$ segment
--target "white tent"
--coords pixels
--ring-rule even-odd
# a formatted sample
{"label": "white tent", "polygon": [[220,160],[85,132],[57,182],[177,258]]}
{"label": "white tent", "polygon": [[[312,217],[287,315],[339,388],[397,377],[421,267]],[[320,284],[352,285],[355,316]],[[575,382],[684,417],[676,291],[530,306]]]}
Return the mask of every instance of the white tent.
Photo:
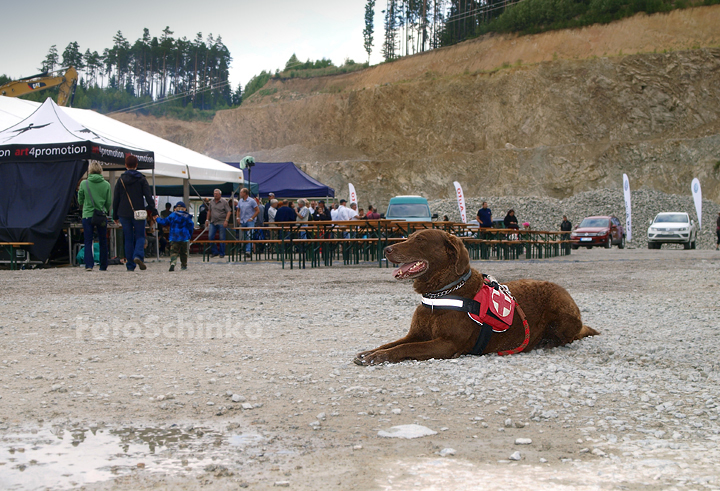
{"label": "white tent", "polygon": [[[152,150],[155,155],[155,176],[158,185],[182,184],[184,180],[188,180],[193,184],[243,183],[243,175],[241,170],[176,144],[93,111],[73,108],[60,108],[70,116],[84,126],[100,135],[111,139],[121,144]],[[39,103],[16,98],[0,96],[0,130],[3,130],[25,119],[39,107]]]}

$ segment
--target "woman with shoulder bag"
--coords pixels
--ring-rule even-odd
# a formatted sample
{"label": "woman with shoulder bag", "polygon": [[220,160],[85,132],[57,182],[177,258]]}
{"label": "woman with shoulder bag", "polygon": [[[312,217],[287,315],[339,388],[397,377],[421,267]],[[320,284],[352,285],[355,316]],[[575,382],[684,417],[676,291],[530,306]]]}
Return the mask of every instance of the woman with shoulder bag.
{"label": "woman with shoulder bag", "polygon": [[144,175],[137,170],[138,160],[134,155],[128,155],[125,159],[126,172],[121,175],[115,186],[113,198],[113,219],[122,225],[124,240],[125,255],[127,260],[126,265],[128,271],[134,271],[136,266],[143,270],[147,269],[144,262],[145,228],[147,215],[146,204],[153,218],[158,215],[148,182]]}
{"label": "woman with shoulder bag", "polygon": [[94,266],[93,233],[97,229],[99,251],[100,271],[106,271],[108,263],[107,224],[107,216],[110,210],[110,184],[102,177],[102,167],[98,162],[92,161],[88,168],[88,178],[81,182],[78,191],[78,202],[82,209],[82,220],[84,235],[84,262],[86,271],[92,271]]}

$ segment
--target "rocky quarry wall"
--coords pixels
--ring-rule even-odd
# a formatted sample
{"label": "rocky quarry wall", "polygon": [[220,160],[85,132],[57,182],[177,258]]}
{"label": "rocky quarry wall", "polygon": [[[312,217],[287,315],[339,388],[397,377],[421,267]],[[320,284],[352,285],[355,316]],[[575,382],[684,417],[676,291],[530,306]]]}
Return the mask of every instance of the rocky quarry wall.
{"label": "rocky quarry wall", "polygon": [[[621,188],[622,173],[627,173],[633,189],[645,188],[688,196],[691,178],[700,177],[705,197],[720,203],[720,28],[720,5],[649,16],[641,15],[609,25],[528,36],[489,36],[349,74],[311,79],[273,80],[237,109],[218,112],[212,123],[192,130],[174,127],[173,139],[222,160],[235,160],[251,154],[261,161],[295,161],[308,173],[335,188],[339,196],[347,196],[347,182],[353,182],[363,203],[372,202],[383,208],[393,194],[419,194],[434,200],[453,196],[452,181],[461,182],[467,196],[535,196],[562,199],[592,189]],[[156,124],[137,117],[134,125]]]}

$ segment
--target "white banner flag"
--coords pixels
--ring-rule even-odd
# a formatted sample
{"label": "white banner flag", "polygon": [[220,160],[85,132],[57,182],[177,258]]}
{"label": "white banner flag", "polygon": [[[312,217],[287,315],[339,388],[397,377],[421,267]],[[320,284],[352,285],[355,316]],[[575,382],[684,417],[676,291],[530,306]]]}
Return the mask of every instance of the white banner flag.
{"label": "white banner flag", "polygon": [[356,192],[354,187],[352,183],[348,183],[349,189],[349,202],[352,203],[358,203]]}
{"label": "white banner flag", "polygon": [[459,182],[455,181],[453,183],[455,187],[456,195],[460,212],[461,218],[463,223],[467,223],[466,209],[463,191]]}
{"label": "white banner flag", "polygon": [[623,184],[624,196],[626,212],[626,223],[625,227],[626,237],[626,241],[629,242],[632,240],[632,232],[631,209],[631,195],[629,183],[629,180],[626,174],[623,174]]}
{"label": "white banner flag", "polygon": [[697,215],[698,219],[698,230],[702,230],[702,193],[700,183],[698,179],[694,178],[691,184],[692,193],[695,205]]}

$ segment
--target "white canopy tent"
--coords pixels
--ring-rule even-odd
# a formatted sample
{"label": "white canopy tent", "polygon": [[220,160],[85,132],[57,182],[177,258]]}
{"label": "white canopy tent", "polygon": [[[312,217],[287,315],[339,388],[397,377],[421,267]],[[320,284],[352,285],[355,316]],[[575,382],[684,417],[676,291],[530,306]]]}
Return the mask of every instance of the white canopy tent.
{"label": "white canopy tent", "polygon": [[[93,111],[74,108],[60,108],[76,121],[100,135],[111,139],[121,144],[152,150],[155,155],[155,168],[156,184],[161,185],[184,184],[183,180],[195,184],[244,183],[242,170],[219,161]],[[39,107],[40,103],[9,97],[0,96],[0,130],[3,130],[25,119]]]}
{"label": "white canopy tent", "polygon": [[[153,174],[153,185],[183,185],[183,201],[189,202],[191,185],[201,185],[231,183],[235,184],[248,185],[239,169],[136,128],[90,110],[61,107],[60,110],[85,127],[102,137],[108,138],[122,145],[132,147],[148,149],[154,152],[154,170],[140,170],[149,176]],[[42,104],[13,97],[0,96],[0,132],[22,121],[35,112]],[[117,171],[110,171],[110,182],[114,187]]]}

